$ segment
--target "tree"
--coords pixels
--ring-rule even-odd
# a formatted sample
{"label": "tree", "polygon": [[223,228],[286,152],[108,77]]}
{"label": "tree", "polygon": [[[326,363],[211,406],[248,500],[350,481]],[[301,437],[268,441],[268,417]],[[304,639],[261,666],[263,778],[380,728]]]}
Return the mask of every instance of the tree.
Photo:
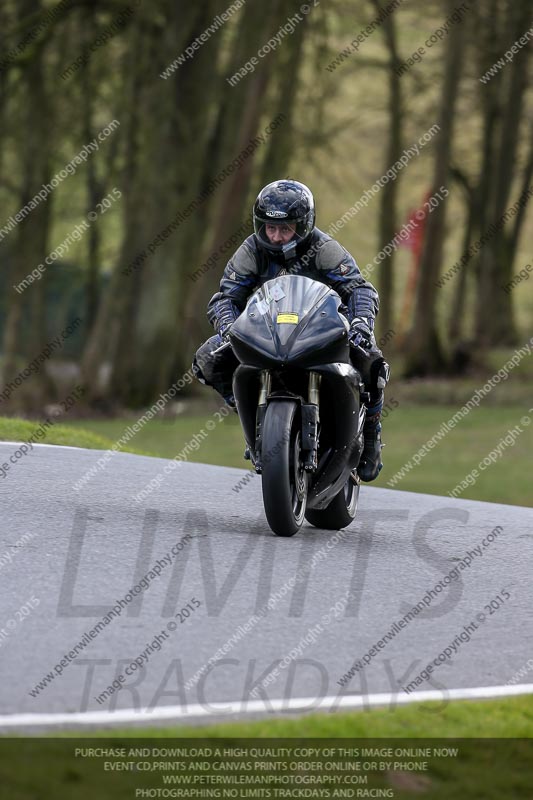
{"label": "tree", "polygon": [[[402,151],[402,96],[400,79],[397,68],[400,63],[397,40],[395,14],[388,14],[382,23],[382,27],[389,58],[387,74],[389,97],[388,105],[389,123],[385,162],[385,172],[400,158]],[[398,183],[396,179],[385,184],[380,193],[379,228],[379,252],[392,241],[397,231],[397,205]],[[382,330],[387,331],[393,327],[394,269],[394,252],[382,260],[379,273],[380,319]],[[386,8],[386,4],[376,0],[370,0],[378,15]]]}

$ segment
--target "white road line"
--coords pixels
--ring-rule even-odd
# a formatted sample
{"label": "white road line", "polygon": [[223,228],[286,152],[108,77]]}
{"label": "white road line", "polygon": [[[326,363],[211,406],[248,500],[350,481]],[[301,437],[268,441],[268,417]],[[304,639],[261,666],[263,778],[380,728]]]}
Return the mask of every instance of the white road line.
{"label": "white road line", "polygon": [[165,706],[154,709],[125,709],[113,711],[94,711],[75,713],[31,713],[0,715],[0,729],[9,728],[71,725],[75,727],[140,722],[150,722],[208,717],[223,717],[227,715],[297,711],[336,711],[386,705],[404,705],[417,702],[510,697],[533,693],[533,684],[479,687],[447,690],[430,690],[411,693],[380,693],[367,695],[329,696],[322,698],[304,698],[221,702],[204,705],[196,704],[176,706]]}
{"label": "white road line", "polygon": [[[68,449],[77,450],[84,450],[92,452],[107,452],[105,451],[98,451],[92,448],[86,448],[75,446],[60,445],[56,444],[41,443],[33,442],[33,447],[44,448]],[[16,445],[27,444],[27,442],[9,441],[4,441],[0,441],[0,445]]]}

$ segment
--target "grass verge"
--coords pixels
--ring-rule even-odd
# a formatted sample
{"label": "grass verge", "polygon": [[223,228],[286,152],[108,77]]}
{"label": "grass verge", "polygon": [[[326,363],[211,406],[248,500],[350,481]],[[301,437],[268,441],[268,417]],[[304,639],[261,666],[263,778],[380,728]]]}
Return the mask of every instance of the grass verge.
{"label": "grass verge", "polygon": [[[219,723],[211,725],[195,727],[184,725],[162,728],[141,728],[126,730],[113,730],[113,735],[121,736],[177,738],[261,738],[265,737],[286,738],[422,738],[533,738],[533,694],[495,700],[422,702],[403,706],[393,705],[389,708],[374,708],[360,712],[309,713],[292,720],[286,716],[272,717],[257,721]],[[109,736],[109,730],[103,730],[91,735],[102,737]]]}
{"label": "grass verge", "polygon": [[[106,450],[113,446],[113,441],[100,433],[80,427],[63,424],[56,424],[45,430],[43,438],[38,440],[37,443],[42,443],[101,450]],[[14,418],[0,417],[0,441],[7,442],[26,442],[37,430],[41,423]],[[142,454],[141,450],[131,449],[129,452]]]}

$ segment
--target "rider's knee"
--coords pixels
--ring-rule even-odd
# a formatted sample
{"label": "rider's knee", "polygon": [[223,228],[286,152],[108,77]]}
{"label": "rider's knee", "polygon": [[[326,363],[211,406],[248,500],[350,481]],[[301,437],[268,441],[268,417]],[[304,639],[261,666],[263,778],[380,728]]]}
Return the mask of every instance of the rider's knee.
{"label": "rider's knee", "polygon": [[192,370],[194,374],[200,382],[207,385],[211,385],[211,374],[213,370],[213,364],[214,358],[211,352],[214,348],[212,337],[199,347],[194,357],[192,364]]}

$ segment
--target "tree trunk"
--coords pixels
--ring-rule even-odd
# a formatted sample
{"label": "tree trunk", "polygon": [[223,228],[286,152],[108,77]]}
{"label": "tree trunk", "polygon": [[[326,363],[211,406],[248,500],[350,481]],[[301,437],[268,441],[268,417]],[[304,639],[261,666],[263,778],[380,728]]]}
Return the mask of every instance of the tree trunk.
{"label": "tree trunk", "polygon": [[[389,14],[385,19],[382,26],[389,57],[388,73],[389,95],[388,101],[389,127],[385,165],[385,172],[398,160],[402,152],[402,100],[400,78],[396,71],[400,61],[397,44],[395,14]],[[392,241],[397,231],[397,207],[398,179],[387,183],[380,191],[379,230],[379,252]],[[381,261],[378,284],[380,299],[379,319],[381,330],[387,331],[393,328],[394,270],[395,253],[392,254]],[[378,0],[370,0],[378,15],[386,5]]]}
{"label": "tree trunk", "polygon": [[[424,375],[444,370],[446,364],[437,332],[435,307],[436,303],[436,283],[441,265],[445,228],[446,202],[441,202],[428,219],[420,269],[420,278],[417,290],[416,305],[413,326],[406,343],[407,349],[405,371],[407,376]],[[432,184],[432,193],[448,183],[455,116],[455,109],[462,67],[465,35],[465,24],[455,25],[449,34],[446,53],[445,70],[439,121],[440,131],[436,146],[434,173]],[[453,0],[447,0],[448,15],[453,14],[454,4]]]}
{"label": "tree trunk", "polygon": [[[45,294],[46,276],[32,283],[20,294],[12,287],[18,284],[45,259],[48,249],[52,194],[47,199],[41,202],[22,220],[11,234],[14,238],[12,267],[8,288],[10,299],[4,330],[3,351],[4,357],[3,378],[6,383],[17,375],[21,366],[18,356],[24,356],[24,366],[38,356],[44,347],[47,335],[45,323]],[[51,114],[51,104],[46,90],[43,51],[37,48],[22,72],[20,90],[24,98],[23,177],[19,201],[19,208],[25,207],[41,188],[43,183],[48,183],[52,176],[50,172],[49,129]],[[42,368],[21,393],[13,395],[11,406],[32,411],[40,410],[50,391],[50,384]],[[20,19],[41,12],[40,0],[25,0],[20,6]],[[22,326],[23,312],[29,324]]]}
{"label": "tree trunk", "polygon": [[[100,293],[100,248],[101,238],[98,220],[90,228],[87,235],[87,277],[85,325],[88,333],[91,329],[96,318]],[[96,88],[92,79],[91,62],[82,67],[81,82],[84,96],[82,125],[83,131],[83,141],[88,142],[94,138],[95,128],[93,124],[95,91]],[[98,180],[96,159],[90,158],[86,164],[87,176],[86,192],[87,202],[87,213],[95,210],[104,193],[102,183]],[[84,46],[88,45],[95,37],[96,30],[94,12],[91,8],[83,9],[83,16]]]}
{"label": "tree trunk", "polygon": [[[528,69],[530,48],[524,47],[515,57],[512,63],[504,67],[499,84],[502,101],[501,123],[495,148],[495,162],[490,166],[493,177],[493,192],[489,195],[488,210],[489,232],[492,225],[497,226],[491,236],[491,240],[485,247],[481,255],[481,264],[478,274],[476,317],[475,329],[477,342],[483,346],[502,344],[513,345],[517,340],[511,294],[502,292],[502,288],[511,278],[513,265],[511,236],[501,222],[510,204],[511,189],[514,178]],[[510,4],[506,16],[506,47],[510,45],[524,33],[531,18],[530,7],[526,4]]]}

